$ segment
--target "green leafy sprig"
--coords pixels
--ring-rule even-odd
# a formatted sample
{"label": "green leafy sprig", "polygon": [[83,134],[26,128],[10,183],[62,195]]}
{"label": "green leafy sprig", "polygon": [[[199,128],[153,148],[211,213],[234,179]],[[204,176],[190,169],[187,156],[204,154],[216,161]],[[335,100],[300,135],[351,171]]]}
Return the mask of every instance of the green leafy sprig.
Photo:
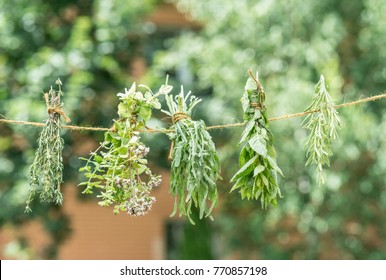
{"label": "green leafy sprig", "polygon": [[308,115],[303,122],[303,127],[309,130],[310,132],[306,139],[305,146],[307,150],[307,160],[306,165],[311,164],[315,164],[317,167],[317,176],[319,185],[324,184],[325,182],[325,177],[323,171],[323,165],[330,165],[329,157],[332,156],[331,144],[338,136],[338,130],[341,125],[341,122],[337,112],[334,107],[334,104],[328,92],[324,77],[322,74],[319,81],[315,87],[315,94],[309,107],[304,111],[315,111],[315,113]]}
{"label": "green leafy sprig", "polygon": [[157,98],[158,95],[167,92],[168,88],[162,87],[156,95],[147,87],[143,85],[139,86],[144,91],[138,91],[135,82],[129,90],[125,89],[125,93],[117,93],[121,100],[118,106],[118,114],[120,118],[114,121],[114,126],[112,130],[105,133],[104,140],[96,151],[91,153],[90,159],[82,159],[87,161],[86,166],[79,169],[84,172],[88,180],[78,185],[85,185],[86,187],[83,193],[88,194],[92,194],[96,188],[99,192],[97,196],[101,200],[98,204],[102,206],[109,206],[114,204],[114,208],[113,212],[117,215],[120,211],[124,211],[131,215],[136,216],[144,215],[150,210],[155,199],[150,193],[153,188],[159,186],[161,182],[161,177],[153,174],[147,165],[146,156],[150,149],[140,141],[139,130],[144,128],[152,113],[153,108],[160,109],[161,106]]}
{"label": "green leafy sprig", "polygon": [[199,218],[208,217],[212,220],[211,212],[218,202],[218,194],[216,184],[217,179],[221,178],[219,174],[219,161],[213,141],[202,120],[195,121],[190,118],[193,109],[201,100],[194,96],[189,97],[190,92],[185,96],[182,86],[181,90],[174,100],[171,95],[165,95],[167,105],[169,110],[163,112],[172,117],[173,121],[171,128],[174,132],[167,134],[172,141],[171,185],[170,190],[171,194],[175,197],[174,210],[171,216],[174,216],[179,209],[179,216],[186,215],[192,224],[195,224],[191,217],[193,205],[199,209]]}
{"label": "green leafy sprig", "polygon": [[278,184],[277,177],[277,173],[283,175],[281,170],[276,163],[276,156],[273,144],[273,136],[268,127],[268,120],[266,107],[264,105],[265,95],[263,89],[257,79],[250,73],[251,77],[247,81],[242,99],[241,99],[246,125],[239,143],[244,145],[241,151],[239,159],[240,168],[230,181],[235,184],[230,191],[238,190],[242,198],[253,199],[260,199],[262,207],[266,209],[270,204],[276,206],[277,204],[277,197],[281,197],[281,193]]}
{"label": "green leafy sprig", "polygon": [[56,82],[58,86],[58,91],[56,91],[51,87],[48,93],[44,94],[49,115],[49,117],[39,136],[38,143],[38,147],[36,151],[34,160],[29,170],[29,182],[30,186],[29,195],[26,204],[25,212],[32,212],[30,205],[35,195],[38,193],[41,202],[55,203],[56,204],[61,205],[63,201],[63,196],[61,192],[62,175],[63,165],[62,152],[64,145],[64,141],[61,137],[61,129],[60,116],[63,116],[68,123],[70,121],[61,109],[63,105],[60,100],[63,93],[61,89],[62,84],[59,78]]}

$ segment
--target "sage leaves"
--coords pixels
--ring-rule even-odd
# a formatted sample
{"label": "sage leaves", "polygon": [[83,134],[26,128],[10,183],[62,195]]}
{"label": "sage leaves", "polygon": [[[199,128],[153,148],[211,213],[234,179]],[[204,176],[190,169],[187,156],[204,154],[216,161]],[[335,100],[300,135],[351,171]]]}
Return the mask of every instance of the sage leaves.
{"label": "sage leaves", "polygon": [[208,217],[212,219],[211,212],[218,202],[218,194],[216,185],[216,181],[220,178],[219,171],[219,160],[211,137],[207,130],[203,121],[195,121],[190,118],[193,109],[201,100],[194,96],[189,97],[190,93],[185,96],[182,86],[181,91],[173,100],[171,95],[165,94],[166,101],[169,111],[163,111],[172,118],[173,122],[171,128],[173,132],[169,133],[169,137],[173,143],[171,151],[172,162],[171,165],[171,179],[170,192],[175,197],[174,210],[171,216],[175,215],[179,209],[179,216],[187,216],[192,224],[195,224],[191,217],[193,206],[199,208],[199,218]]}
{"label": "sage leaves", "polygon": [[32,212],[30,205],[35,195],[38,194],[41,202],[54,203],[60,205],[63,201],[63,196],[61,192],[62,174],[63,167],[62,152],[65,143],[61,137],[61,129],[60,116],[63,116],[68,123],[70,120],[61,109],[63,105],[61,102],[61,97],[63,93],[61,89],[61,82],[59,78],[56,82],[58,86],[58,91],[56,91],[51,87],[48,93],[44,94],[45,99],[49,116],[39,136],[38,143],[38,147],[36,151],[34,160],[29,170],[29,175],[28,177],[30,186],[29,195],[26,204],[25,212]]}
{"label": "sage leaves", "polygon": [[82,193],[90,194],[97,190],[99,194],[97,196],[100,200],[99,205],[104,206],[114,205],[114,213],[117,214],[121,211],[126,211],[129,215],[138,216],[144,215],[150,210],[155,199],[150,193],[152,189],[160,185],[161,181],[160,176],[154,175],[148,167],[146,157],[149,150],[140,140],[139,130],[145,127],[147,121],[151,116],[152,108],[160,108],[160,104],[157,97],[160,93],[154,94],[147,86],[141,86],[144,92],[138,90],[135,82],[129,90],[125,89],[125,93],[117,93],[120,100],[118,108],[119,119],[114,121],[114,125],[112,130],[105,133],[104,139],[97,151],[91,153],[91,157],[83,160],[87,160],[85,167],[81,168],[88,180],[80,184],[87,186]]}
{"label": "sage leaves", "polygon": [[239,158],[240,169],[231,180],[234,184],[231,191],[238,190],[242,198],[253,199],[260,200],[262,207],[266,209],[270,205],[276,206],[277,202],[277,197],[281,197],[281,195],[277,180],[277,173],[283,176],[281,169],[277,166],[275,152],[273,145],[273,136],[268,127],[268,119],[266,109],[264,105],[265,95],[263,90],[260,84],[254,76],[250,73],[251,77],[247,81],[242,99],[241,100],[244,113],[244,120],[247,122],[240,141],[243,146]]}
{"label": "sage leaves", "polygon": [[319,81],[315,87],[315,94],[309,107],[304,111],[313,111],[314,113],[307,116],[304,120],[303,127],[311,131],[306,140],[305,146],[307,150],[307,160],[306,165],[310,164],[315,164],[317,167],[317,176],[319,185],[324,184],[325,180],[323,172],[323,165],[330,165],[329,157],[332,155],[331,144],[338,136],[337,131],[341,124],[338,114],[334,107],[334,104],[327,90],[324,77],[322,74]]}

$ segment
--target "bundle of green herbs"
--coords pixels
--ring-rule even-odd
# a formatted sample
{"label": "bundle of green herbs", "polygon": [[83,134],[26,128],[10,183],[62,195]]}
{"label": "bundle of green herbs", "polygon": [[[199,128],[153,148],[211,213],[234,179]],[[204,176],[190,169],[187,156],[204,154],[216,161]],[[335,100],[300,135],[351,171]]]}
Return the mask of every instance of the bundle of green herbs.
{"label": "bundle of green herbs", "polygon": [[281,197],[281,193],[278,184],[277,173],[283,175],[281,170],[276,163],[276,155],[273,143],[273,136],[268,127],[269,124],[266,107],[264,106],[265,96],[263,89],[255,76],[250,71],[250,76],[247,81],[242,99],[241,100],[244,113],[244,119],[246,123],[240,142],[243,146],[239,159],[240,168],[230,181],[235,184],[230,191],[238,190],[242,198],[261,200],[262,208],[266,209],[270,205],[277,206],[277,197]]}
{"label": "bundle of green herbs", "polygon": [[96,151],[91,153],[90,159],[82,159],[87,161],[86,165],[79,170],[84,172],[88,180],[79,184],[87,186],[82,193],[91,194],[97,189],[98,193],[97,197],[101,200],[98,204],[102,206],[110,206],[114,204],[114,208],[113,212],[117,215],[120,211],[124,211],[133,216],[139,216],[144,215],[151,209],[152,205],[155,201],[155,197],[150,195],[151,190],[161,184],[161,177],[153,174],[147,165],[146,156],[150,150],[140,141],[139,131],[145,127],[146,123],[151,117],[153,108],[160,109],[161,106],[158,100],[157,95],[168,92],[168,88],[162,87],[159,92],[155,94],[147,87],[143,85],[138,86],[141,90],[137,89],[135,82],[129,90],[125,89],[125,93],[118,93],[120,100],[118,107],[118,114],[120,118],[114,121],[114,128],[104,134],[104,141]]}
{"label": "bundle of green herbs", "polygon": [[61,102],[61,97],[63,94],[61,87],[62,83],[59,78],[56,82],[58,86],[58,91],[56,91],[51,87],[48,93],[44,94],[45,99],[49,116],[39,136],[38,143],[38,147],[36,151],[34,160],[29,170],[29,180],[30,188],[25,210],[27,212],[32,212],[30,205],[35,195],[38,194],[41,202],[55,203],[56,204],[61,205],[63,201],[63,196],[61,192],[62,175],[63,165],[62,152],[64,145],[64,141],[61,137],[61,131],[62,127],[60,121],[60,116],[62,116],[68,123],[70,120],[61,109],[63,105]]}
{"label": "bundle of green herbs", "polygon": [[338,130],[341,125],[341,122],[338,114],[334,107],[334,104],[328,92],[324,77],[322,74],[319,81],[315,87],[315,94],[309,107],[304,111],[313,111],[313,113],[308,115],[304,120],[303,127],[309,130],[310,132],[306,140],[305,146],[307,150],[307,160],[306,165],[310,164],[315,164],[317,167],[317,178],[319,185],[324,184],[325,182],[325,177],[323,171],[323,165],[330,165],[329,157],[332,156],[331,144],[338,136]]}
{"label": "bundle of green herbs", "polygon": [[165,94],[166,102],[169,110],[164,112],[172,118],[173,124],[170,128],[174,131],[168,134],[172,142],[171,153],[171,181],[170,192],[175,197],[174,210],[171,216],[174,216],[179,209],[179,216],[186,215],[192,224],[195,224],[191,216],[193,206],[199,209],[199,218],[210,217],[208,218],[213,219],[211,212],[218,202],[218,194],[216,184],[217,179],[221,178],[219,174],[219,161],[212,138],[206,129],[205,123],[201,120],[195,121],[191,119],[192,110],[201,100],[194,96],[189,97],[190,92],[185,96],[182,86],[181,90],[174,100],[171,95]]}

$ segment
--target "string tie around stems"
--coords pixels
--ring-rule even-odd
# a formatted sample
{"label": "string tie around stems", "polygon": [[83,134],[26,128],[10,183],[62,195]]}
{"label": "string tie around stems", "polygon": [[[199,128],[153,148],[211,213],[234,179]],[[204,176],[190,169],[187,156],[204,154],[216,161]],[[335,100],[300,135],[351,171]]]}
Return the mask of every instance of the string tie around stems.
{"label": "string tie around stems", "polygon": [[250,102],[250,107],[254,108],[255,109],[261,110],[262,108],[261,103],[257,102]]}
{"label": "string tie around stems", "polygon": [[[191,119],[189,115],[187,113],[181,112],[177,112],[173,114],[172,119],[172,123],[175,124],[181,120],[186,119]],[[171,161],[173,157],[174,141],[173,139],[171,142],[170,152],[169,150],[169,152],[168,159]]]}
{"label": "string tie around stems", "polygon": [[173,114],[172,119],[172,123],[175,124],[179,121],[183,119],[190,119],[190,116],[187,114],[183,112],[175,112],[177,113]]}
{"label": "string tie around stems", "polygon": [[52,107],[49,105],[49,100],[48,93],[45,93],[44,95],[47,107],[47,111],[50,115],[54,113],[58,114],[64,118],[65,122],[69,123],[71,120],[65,113],[60,106],[56,106]]}

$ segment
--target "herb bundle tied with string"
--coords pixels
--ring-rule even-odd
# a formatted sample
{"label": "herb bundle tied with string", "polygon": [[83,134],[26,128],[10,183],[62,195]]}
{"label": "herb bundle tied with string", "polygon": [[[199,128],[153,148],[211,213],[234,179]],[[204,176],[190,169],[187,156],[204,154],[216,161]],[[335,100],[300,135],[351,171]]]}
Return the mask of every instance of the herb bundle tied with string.
{"label": "herb bundle tied with string", "polygon": [[242,99],[241,99],[246,125],[239,143],[244,145],[241,151],[239,159],[240,168],[230,181],[234,183],[231,192],[238,189],[242,198],[253,199],[260,199],[262,207],[266,209],[269,205],[277,206],[277,197],[281,197],[281,193],[278,184],[277,173],[283,175],[281,170],[276,163],[276,155],[273,143],[273,136],[268,127],[268,118],[266,108],[264,104],[265,98],[265,94],[257,78],[249,71],[250,76],[247,81]]}
{"label": "herb bundle tied with string", "polygon": [[114,128],[104,134],[104,141],[96,151],[91,153],[90,159],[81,158],[87,161],[86,166],[79,169],[84,172],[88,180],[79,184],[80,186],[85,185],[86,187],[83,193],[90,194],[97,190],[99,191],[97,197],[101,200],[98,204],[102,206],[107,206],[114,205],[113,213],[117,214],[122,210],[133,216],[141,216],[146,214],[150,210],[156,198],[150,195],[150,191],[161,184],[161,177],[153,174],[147,164],[146,156],[150,150],[140,141],[139,130],[144,128],[152,113],[153,108],[160,109],[161,106],[157,98],[158,95],[166,93],[171,89],[167,87],[162,87],[158,93],[154,94],[147,86],[141,85],[137,88],[134,82],[129,91],[125,89],[125,93],[118,93],[120,100],[118,107],[118,114],[120,118],[114,121]]}
{"label": "herb bundle tied with string", "polygon": [[193,206],[199,209],[199,218],[209,217],[212,220],[211,212],[218,202],[218,194],[216,184],[217,179],[221,178],[219,174],[219,161],[212,138],[206,129],[205,123],[201,120],[195,121],[191,119],[192,110],[201,100],[194,96],[190,96],[190,92],[185,96],[182,86],[180,93],[173,99],[172,95],[165,94],[166,101],[169,111],[162,111],[172,118],[173,124],[170,129],[175,130],[168,135],[172,142],[169,159],[172,159],[171,166],[171,175],[170,192],[175,197],[174,210],[171,216],[174,216],[179,209],[179,216],[187,216],[192,224],[195,224],[191,216]]}
{"label": "herb bundle tied with string", "polygon": [[338,130],[341,126],[341,122],[338,113],[334,107],[334,104],[328,92],[324,77],[322,74],[319,81],[315,87],[315,94],[309,107],[304,110],[307,111],[313,111],[314,113],[307,116],[303,122],[303,127],[309,130],[309,134],[306,139],[305,147],[307,150],[307,160],[306,165],[311,164],[315,164],[317,167],[317,180],[319,185],[325,184],[325,177],[323,171],[323,165],[329,166],[330,162],[329,158],[332,154],[331,144],[338,136]]}
{"label": "herb bundle tied with string", "polygon": [[61,103],[61,97],[63,94],[61,87],[63,83],[57,78],[58,91],[56,91],[51,87],[48,93],[44,94],[49,117],[39,136],[38,143],[38,147],[36,151],[34,160],[29,170],[29,179],[30,189],[28,198],[26,204],[25,212],[31,212],[31,203],[35,195],[38,193],[41,202],[55,203],[56,204],[61,205],[63,201],[63,196],[61,192],[62,175],[63,165],[62,152],[64,145],[64,141],[61,137],[61,131],[62,127],[60,121],[61,115],[67,123],[71,121],[62,110],[63,103]]}

